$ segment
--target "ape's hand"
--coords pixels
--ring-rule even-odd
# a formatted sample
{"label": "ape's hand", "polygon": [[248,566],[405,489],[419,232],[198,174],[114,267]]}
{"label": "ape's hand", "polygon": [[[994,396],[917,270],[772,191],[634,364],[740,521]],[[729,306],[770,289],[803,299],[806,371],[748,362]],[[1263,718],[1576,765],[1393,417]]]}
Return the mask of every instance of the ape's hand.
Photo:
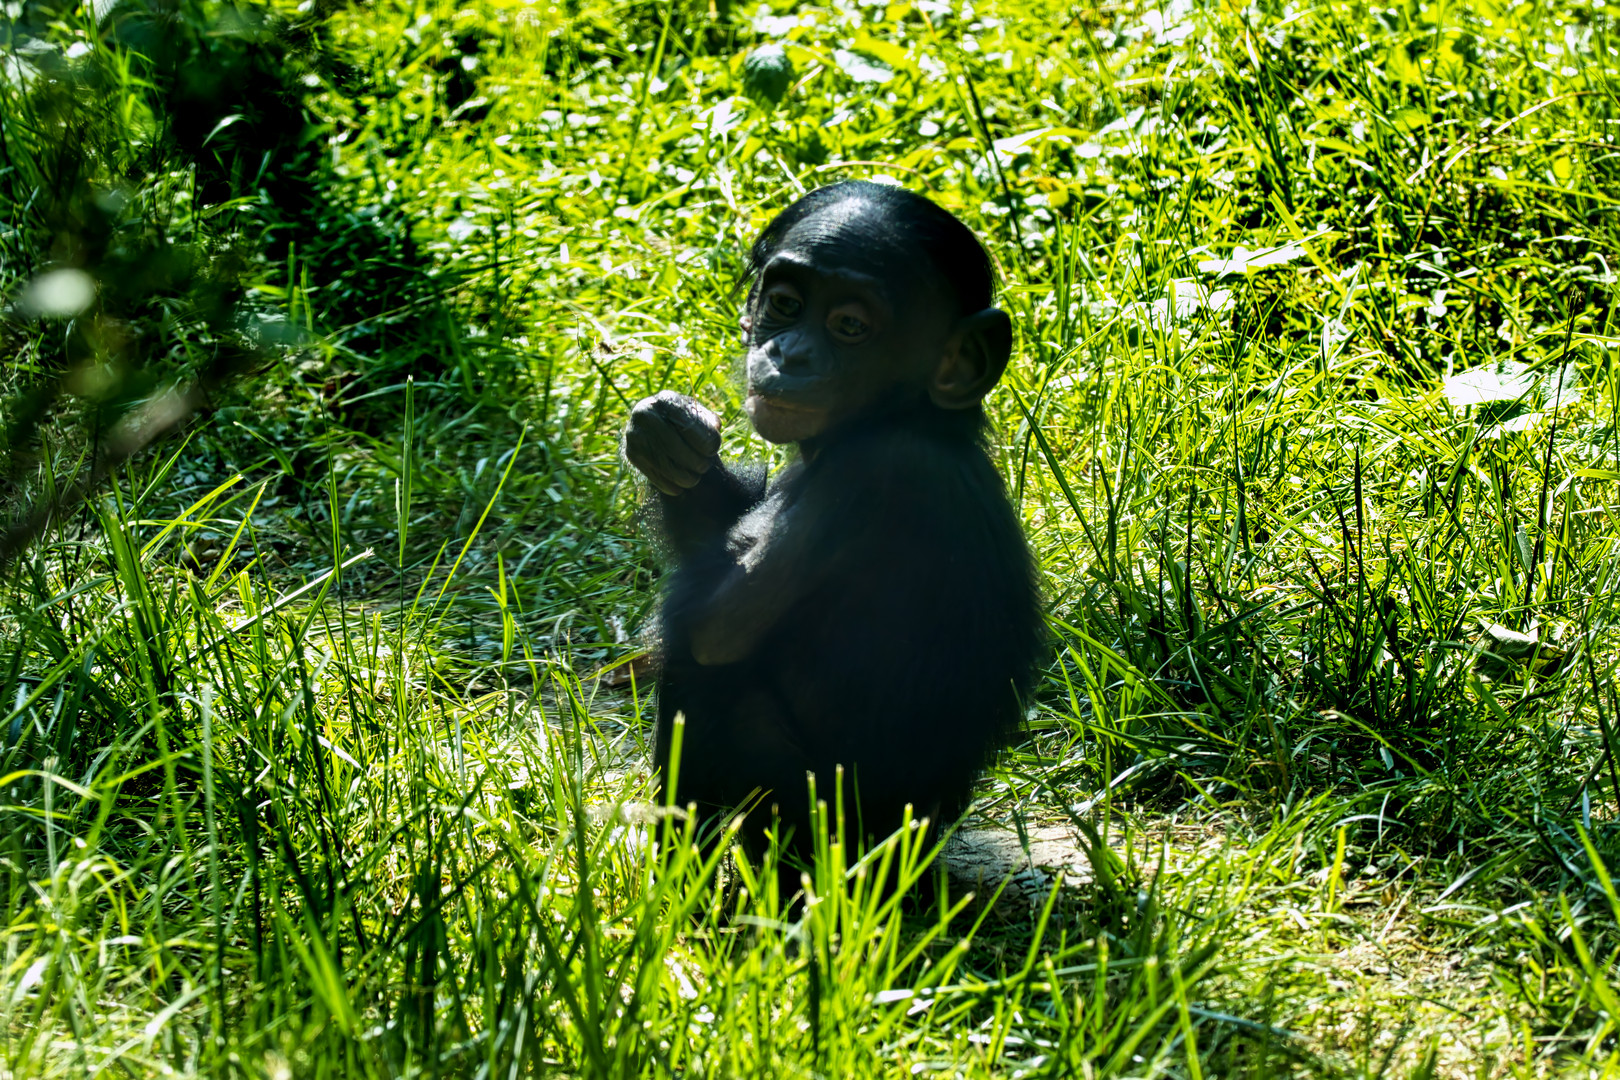
{"label": "ape's hand", "polygon": [[624,435],[623,446],[626,459],[662,494],[674,496],[697,485],[703,474],[717,464],[721,438],[718,417],[694,399],[668,390],[638,402],[633,408]]}

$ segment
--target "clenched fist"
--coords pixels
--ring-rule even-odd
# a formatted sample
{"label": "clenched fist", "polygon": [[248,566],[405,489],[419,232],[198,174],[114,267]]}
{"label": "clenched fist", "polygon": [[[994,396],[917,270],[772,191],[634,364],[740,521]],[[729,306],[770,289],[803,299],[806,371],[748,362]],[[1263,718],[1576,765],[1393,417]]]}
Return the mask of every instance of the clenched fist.
{"label": "clenched fist", "polygon": [[640,401],[633,407],[623,440],[625,458],[662,494],[674,496],[695,486],[703,474],[717,463],[721,438],[718,417],[694,399],[668,390]]}

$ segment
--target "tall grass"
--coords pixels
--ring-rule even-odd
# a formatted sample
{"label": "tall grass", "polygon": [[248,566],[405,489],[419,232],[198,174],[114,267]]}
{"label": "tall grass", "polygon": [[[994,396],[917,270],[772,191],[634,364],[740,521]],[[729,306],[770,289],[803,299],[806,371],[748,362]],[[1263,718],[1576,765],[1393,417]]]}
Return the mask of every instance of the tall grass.
{"label": "tall grass", "polygon": [[[308,121],[293,141],[245,110],[209,143],[176,126],[174,64],[129,29],[146,10],[27,7],[9,16],[0,273],[10,296],[65,260],[97,276],[97,306],[78,319],[8,314],[7,500],[52,511],[1,587],[0,1069],[12,1074],[579,1075],[1529,1076],[1611,1070],[1617,1045],[1615,554],[1620,378],[1614,372],[1614,7],[1585,4],[1051,5],[550,5],[255,8],[270,36],[236,35],[233,11],[204,4],[172,11],[200,56],[254,59]],[[633,655],[658,574],[616,446],[628,404],[664,386],[699,395],[724,415],[729,453],[768,457],[743,421],[734,378],[740,256],[757,228],[798,191],[841,176],[889,177],[931,193],[993,243],[1021,352],[994,400],[999,461],[1042,563],[1054,652],[1023,734],[986,779],[968,830],[1069,838],[1085,882],[1048,872],[968,893],[908,831],[868,854],[825,846],[797,907],[648,794],[644,676],[619,689],[596,675]],[[106,235],[188,248],[195,278],[127,291],[51,207],[117,190]],[[113,461],[99,439],[165,388],[206,384],[208,400],[183,433]],[[743,93],[742,57],[767,40],[785,45],[796,81],[777,106]],[[931,904],[880,887],[893,874],[941,882]]]}

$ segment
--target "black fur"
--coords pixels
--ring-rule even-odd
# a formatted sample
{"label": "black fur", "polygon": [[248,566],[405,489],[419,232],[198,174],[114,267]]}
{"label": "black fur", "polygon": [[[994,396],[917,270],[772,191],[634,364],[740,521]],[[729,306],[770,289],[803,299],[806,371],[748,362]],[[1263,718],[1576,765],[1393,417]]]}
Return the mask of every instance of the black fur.
{"label": "black fur", "polygon": [[[691,493],[661,497],[663,521],[679,557],[662,610],[663,670],[658,689],[656,765],[667,776],[671,728],[677,712],[686,722],[675,803],[695,802],[706,817],[737,807],[762,788],[805,853],[809,827],[806,773],[815,772],[820,796],[832,804],[835,766],[846,767],[846,808],[858,807],[864,834],[882,837],[899,825],[905,804],[937,824],[953,820],[965,808],[975,776],[1016,725],[1042,646],[1042,622],[1033,565],[1002,483],[982,444],[983,416],[978,410],[949,412],[925,403],[910,411],[886,413],[826,439],[814,461],[790,467],[765,493],[723,468],[712,469]],[[707,668],[693,661],[686,639],[687,609],[709,592],[773,511],[789,502],[814,508],[815,550],[827,552],[826,564],[804,569],[821,582],[745,661]],[[744,842],[757,852],[769,816],[763,807],[751,817]]]}
{"label": "black fur", "polygon": [[894,187],[848,182],[810,192],[768,225],[750,252],[751,287],[747,307],[749,409],[756,431],[771,441],[797,440],[802,457],[767,488],[761,473],[721,465],[719,419],[695,400],[665,391],[636,405],[626,430],[625,457],[654,484],[656,529],[675,562],[659,617],[662,653],[654,764],[667,783],[675,717],[686,717],[673,802],[696,805],[710,825],[763,792],[742,836],[757,855],[774,811],[800,857],[811,852],[807,773],[816,775],[818,797],[834,805],[837,769],[844,769],[847,841],[886,836],[900,825],[905,806],[938,826],[961,815],[978,772],[1015,728],[1044,643],[1036,574],[1016,516],[985,447],[986,423],[980,401],[1002,372],[1011,352],[1011,322],[993,303],[993,266],[972,230],[924,197]]}

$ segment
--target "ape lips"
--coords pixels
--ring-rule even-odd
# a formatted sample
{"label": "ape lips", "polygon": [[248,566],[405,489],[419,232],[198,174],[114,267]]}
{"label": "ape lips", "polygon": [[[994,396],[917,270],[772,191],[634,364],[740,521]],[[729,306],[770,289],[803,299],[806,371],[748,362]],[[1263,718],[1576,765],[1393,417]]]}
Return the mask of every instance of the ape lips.
{"label": "ape lips", "polygon": [[[792,204],[767,226],[750,251],[752,283],[741,325],[747,344],[748,415],[762,438],[798,444],[799,458],[767,487],[761,471],[721,464],[719,419],[696,400],[666,391],[636,404],[625,433],[625,456],[653,486],[656,527],[675,564],[659,614],[662,653],[654,763],[661,778],[677,777],[674,799],[712,820],[758,799],[743,832],[744,845],[757,855],[773,817],[798,855],[811,851],[807,773],[828,800],[841,765],[850,841],[886,835],[900,825],[905,806],[940,825],[962,813],[977,772],[1015,727],[1044,643],[1035,572],[1015,514],[985,448],[983,398],[1004,372],[1011,350],[1011,320],[992,305],[993,267],[979,240],[951,214],[919,195],[891,186],[851,182],[817,189]],[[678,769],[669,761],[675,716],[686,718]]]}

